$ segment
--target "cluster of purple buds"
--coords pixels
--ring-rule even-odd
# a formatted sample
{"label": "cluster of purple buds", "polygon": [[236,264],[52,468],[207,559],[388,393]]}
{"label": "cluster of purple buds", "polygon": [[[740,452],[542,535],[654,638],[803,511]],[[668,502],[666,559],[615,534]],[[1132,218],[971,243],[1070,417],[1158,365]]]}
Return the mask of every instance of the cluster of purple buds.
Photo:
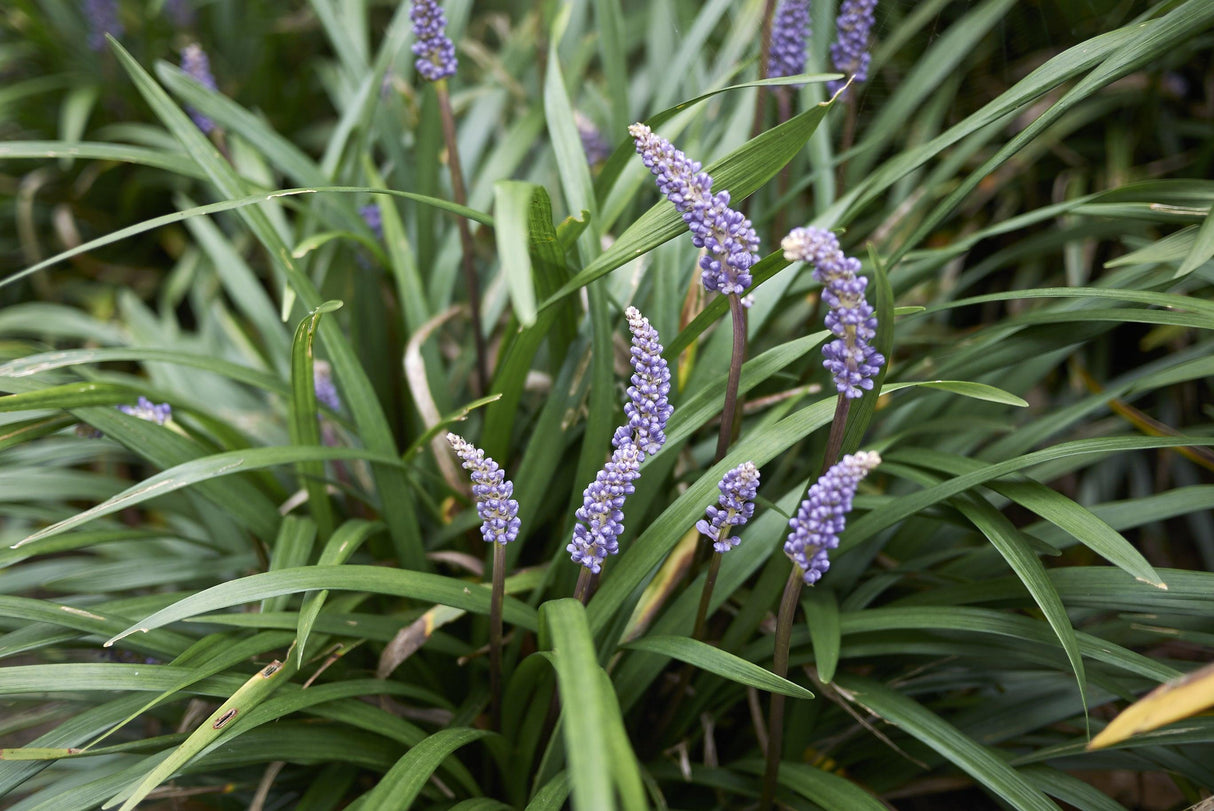
{"label": "cluster of purple buds", "polygon": [[626,496],[635,492],[633,483],[638,477],[643,454],[635,445],[625,444],[615,450],[611,458],[583,493],[583,505],[574,514],[579,523],[575,525],[571,541],[567,547],[573,561],[598,574],[607,555],[619,553],[618,540],[623,531],[623,507]]}
{"label": "cluster of purple buds", "polygon": [[670,373],[657,332],[635,307],[628,307],[625,312],[632,338],[630,362],[634,370],[627,392],[629,399],[624,408],[628,423],[616,430],[611,444],[618,449],[630,443],[639,449],[641,460],[657,452],[665,442],[665,427],[673,411],[668,399],[670,388]]}
{"label": "cluster of purple buds", "polygon": [[660,192],[672,202],[691,232],[693,244],[707,251],[700,261],[702,282],[707,290],[729,295],[744,295],[752,280],[750,269],[758,260],[758,237],[749,220],[739,212],[730,208],[729,191],[712,192],[713,179],[702,170],[701,163],[690,158],[644,124],[637,123],[628,127],[643,162],[655,177]]}
{"label": "cluster of purple buds", "polygon": [[821,228],[795,228],[782,242],[785,258],[791,261],[806,261],[816,266],[812,276],[824,286],[823,297],[830,309],[824,323],[837,338],[823,348],[824,365],[832,374],[838,392],[849,398],[858,398],[873,387],[873,381],[885,359],[871,344],[876,334],[877,323],[873,308],[865,299],[867,279],[859,275],[861,265],[858,259],[845,256],[835,235]]}
{"label": "cluster of purple buds", "polygon": [[604,138],[599,130],[591,120],[581,113],[574,111],[574,121],[588,164],[593,167],[607,160],[612,152],[611,144]]}
{"label": "cluster of purple buds", "polygon": [[[155,404],[146,397],[140,396],[135,405],[122,404],[114,407],[123,413],[147,421],[155,423],[162,426],[172,418],[172,406],[167,403]],[[97,439],[103,436],[102,432],[90,425],[81,422],[75,428],[76,435],[88,439]]]}
{"label": "cluster of purple buds", "polygon": [[314,390],[317,401],[331,410],[338,413],[341,409],[341,400],[333,379],[332,368],[328,361],[316,360],[313,368]]}
{"label": "cluster of purple buds", "polygon": [[718,506],[708,506],[705,518],[696,523],[696,530],[713,541],[716,552],[725,553],[739,544],[739,538],[729,536],[729,528],[746,524],[753,515],[760,474],[754,463],[748,461],[729,471],[718,485],[720,492]]}
{"label": "cluster of purple buds", "polygon": [[[183,48],[181,67],[184,72],[204,87],[212,91],[217,91],[217,86],[210,69],[209,60],[204,50],[196,43],[192,43]],[[187,106],[187,111],[198,128],[204,133],[209,134],[216,128],[214,123],[211,119],[192,107]]]}
{"label": "cluster of purple buds", "polygon": [[612,440],[615,450],[609,461],[583,493],[583,504],[575,513],[577,521],[568,548],[573,561],[598,574],[607,555],[618,553],[618,539],[623,531],[623,507],[626,496],[634,492],[633,482],[639,477],[641,464],[647,456],[657,452],[665,442],[665,428],[673,409],[667,399],[670,389],[670,375],[657,332],[635,307],[629,307],[625,312],[632,338],[630,362],[634,370],[624,410],[629,422],[616,430]]}
{"label": "cluster of purple buds", "polygon": [[[842,0],[836,22],[836,39],[830,48],[831,61],[836,70],[850,77],[857,83],[867,80],[871,56],[868,50],[870,32],[874,22],[874,16],[877,0]],[[846,83],[846,79],[828,82],[828,91],[834,96]]]}
{"label": "cluster of purple buds", "polygon": [[882,461],[877,452],[862,451],[845,457],[832,467],[809,489],[796,514],[789,522],[790,531],[784,546],[785,554],[802,570],[804,583],[812,586],[830,567],[828,552],[838,547],[840,534],[845,528],[847,514],[851,511],[853,499],[859,482]]}
{"label": "cluster of purple buds", "polygon": [[172,409],[169,403],[154,404],[147,398],[140,395],[135,406],[127,405],[120,405],[116,407],[125,414],[163,426],[172,416]]}
{"label": "cluster of purple buds", "polygon": [[383,240],[383,230],[382,213],[378,205],[374,203],[370,203],[359,208],[359,214],[363,220],[379,240]]}
{"label": "cluster of purple buds", "polygon": [[809,0],[781,0],[772,18],[770,48],[767,76],[771,78],[797,75],[804,72],[807,58],[807,39],[809,35],[810,13]]}
{"label": "cluster of purple buds", "polygon": [[436,81],[454,75],[458,65],[454,45],[445,33],[446,18],[442,8],[436,0],[414,0],[410,15],[415,42],[412,47],[413,53],[418,57],[415,61],[416,70],[427,80]]}
{"label": "cluster of purple buds", "polygon": [[107,33],[119,39],[124,33],[124,28],[119,18],[119,8],[117,0],[83,0],[82,9],[89,26],[88,43],[90,49],[96,52],[100,52],[105,49]]}
{"label": "cluster of purple buds", "polygon": [[482,524],[481,530],[484,541],[506,544],[516,539],[519,531],[520,521],[517,516],[519,503],[512,498],[513,484],[505,479],[504,472],[494,460],[485,456],[484,452],[454,433],[448,433],[446,438],[462,461],[463,468],[469,471],[473,483],[472,492]]}

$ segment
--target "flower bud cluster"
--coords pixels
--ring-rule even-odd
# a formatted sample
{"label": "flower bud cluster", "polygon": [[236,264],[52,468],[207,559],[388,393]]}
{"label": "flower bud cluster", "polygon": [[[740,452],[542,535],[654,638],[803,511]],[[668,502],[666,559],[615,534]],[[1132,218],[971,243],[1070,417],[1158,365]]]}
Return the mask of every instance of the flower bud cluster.
{"label": "flower bud cluster", "polygon": [[772,19],[770,49],[767,76],[771,78],[797,75],[804,72],[807,58],[807,41],[810,31],[810,7],[809,0],[781,0]]}
{"label": "flower bud cluster", "polygon": [[513,483],[505,479],[504,472],[494,460],[485,456],[484,452],[454,433],[448,433],[446,438],[462,461],[463,468],[469,471],[473,483],[472,494],[476,502],[478,515],[482,521],[481,531],[484,541],[506,544],[516,539],[520,528],[520,520],[517,516],[519,504],[512,497]]}
{"label": "flower bud cluster", "polygon": [[625,312],[632,338],[630,362],[634,370],[627,393],[629,398],[623,409],[629,422],[616,430],[611,444],[618,449],[626,444],[634,444],[641,452],[641,459],[658,451],[665,442],[665,427],[673,411],[668,399],[670,388],[670,373],[657,332],[635,307],[628,307]]}
{"label": "flower bud cluster", "polygon": [[858,275],[861,267],[859,260],[844,255],[834,234],[821,228],[796,228],[781,242],[785,257],[790,261],[806,261],[816,266],[812,276],[824,286],[823,298],[830,308],[824,323],[837,338],[823,348],[824,365],[832,374],[837,390],[849,398],[858,398],[873,387],[873,381],[885,359],[871,344],[876,335],[877,321],[872,307],[865,299],[867,279]]}
{"label": "flower bud cluster", "polygon": [[147,398],[140,395],[135,406],[127,405],[120,405],[116,407],[125,414],[163,426],[172,416],[172,408],[168,403],[154,404]]}
{"label": "flower bud cluster", "polygon": [[440,4],[434,0],[414,0],[410,15],[415,42],[412,47],[413,53],[418,57],[415,61],[415,68],[426,80],[435,81],[454,75],[458,65],[454,45],[445,33],[446,17]]}
{"label": "flower bud cluster", "polygon": [[629,422],[616,430],[612,442],[615,449],[610,460],[583,493],[583,504],[576,512],[577,523],[567,548],[573,561],[598,574],[607,554],[618,554],[618,539],[623,531],[623,507],[626,496],[634,492],[633,482],[639,477],[640,465],[647,456],[657,452],[666,441],[665,428],[673,409],[667,398],[670,388],[670,375],[657,332],[635,307],[629,307],[625,312],[632,338],[630,361],[634,370],[624,410]]}
{"label": "flower bud cluster", "polygon": [[660,192],[672,202],[691,232],[693,244],[707,251],[700,261],[701,279],[706,289],[724,294],[743,295],[753,281],[750,269],[758,260],[758,237],[749,220],[739,212],[729,207],[730,196],[728,191],[712,192],[713,179],[703,171],[700,163],[691,159],[665,139],[653,133],[648,126],[638,123],[628,127],[643,162],[655,177]]}
{"label": "flower bud cluster", "polygon": [[589,569],[593,573],[598,574],[607,555],[619,553],[618,540],[623,531],[623,507],[626,496],[636,491],[633,483],[639,476],[639,469],[643,454],[635,445],[625,444],[615,450],[611,458],[584,492],[582,505],[574,514],[579,523],[575,525],[571,541],[567,547],[573,561]]}
{"label": "flower bud cluster", "polygon": [[839,536],[846,526],[846,515],[851,511],[853,499],[859,482],[881,462],[880,455],[871,451],[862,451],[845,457],[832,467],[809,489],[796,514],[789,522],[790,531],[784,546],[785,553],[802,570],[804,582],[809,586],[818,581],[830,566],[828,552],[839,547]]}
{"label": "flower bud cluster", "polygon": [[[874,23],[874,16],[877,0],[842,0],[836,22],[836,41],[830,46],[830,56],[835,69],[852,78],[856,84],[867,80],[871,56],[868,51],[869,35]],[[847,79],[828,82],[827,88],[832,95],[845,85]]]}
{"label": "flower bud cluster", "polygon": [[748,461],[729,471],[718,485],[720,491],[719,506],[708,506],[705,518],[696,523],[696,530],[713,541],[716,552],[724,553],[738,545],[739,539],[722,532],[723,527],[743,526],[754,514],[754,501],[759,483],[760,474],[754,463]]}
{"label": "flower bud cluster", "polygon": [[104,51],[106,44],[106,33],[118,39],[124,34],[124,27],[119,17],[119,6],[117,0],[83,0],[82,9],[88,25],[88,44],[90,49],[96,52]]}
{"label": "flower bud cluster", "polygon": [[[183,48],[181,67],[184,72],[204,87],[213,91],[217,91],[217,86],[211,71],[207,55],[198,43],[192,43]],[[192,107],[187,106],[187,111],[194,122],[203,133],[210,134],[215,128],[215,124],[211,119]]]}

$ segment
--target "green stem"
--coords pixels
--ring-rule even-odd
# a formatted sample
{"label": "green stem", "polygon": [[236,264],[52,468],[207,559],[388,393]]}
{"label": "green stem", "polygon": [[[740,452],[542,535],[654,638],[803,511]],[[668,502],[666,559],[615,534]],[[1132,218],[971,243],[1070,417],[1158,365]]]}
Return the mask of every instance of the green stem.
{"label": "green stem", "polygon": [[[772,672],[781,678],[787,676],[792,627],[803,580],[803,573],[799,566],[794,565],[784,590],[777,617]],[[765,773],[759,811],[769,811],[774,800],[781,755],[785,697],[780,694],[772,694],[768,724],[768,735]]]}
{"label": "green stem", "polygon": [[735,416],[737,412],[737,402],[741,371],[746,351],[746,320],[740,297],[736,294],[730,294],[728,298],[731,312],[733,335],[731,360],[716,452],[715,461],[723,459],[736,433]]}
{"label": "green stem", "polygon": [[500,732],[501,726],[502,643],[503,631],[502,613],[503,609],[505,572],[506,564],[505,556],[506,544],[494,543],[493,547],[491,605],[490,610],[490,672],[491,714],[493,729]]}
{"label": "green stem", "polygon": [[[469,303],[476,353],[477,384],[475,390],[478,395],[488,390],[490,383],[488,372],[487,346],[482,331],[479,284],[474,263],[474,245],[467,219],[458,215],[456,220],[462,252],[461,267]],[[467,206],[467,196],[459,154],[455,124],[446,79],[440,79],[435,85],[444,138],[448,153],[448,158],[454,202]]]}

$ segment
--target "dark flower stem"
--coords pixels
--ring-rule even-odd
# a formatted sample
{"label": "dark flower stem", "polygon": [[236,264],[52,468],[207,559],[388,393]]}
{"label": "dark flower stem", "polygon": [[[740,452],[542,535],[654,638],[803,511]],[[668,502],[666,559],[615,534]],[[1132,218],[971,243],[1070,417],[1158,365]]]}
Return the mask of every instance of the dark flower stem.
{"label": "dark flower stem", "polygon": [[833,465],[837,462],[842,445],[851,402],[844,394],[840,393],[838,396],[835,413],[831,426],[823,461],[823,466],[819,475],[823,474]]}
{"label": "dark flower stem", "polygon": [[738,295],[731,293],[728,297],[732,320],[733,338],[731,360],[715,458],[716,462],[723,459],[735,435],[735,416],[737,412],[737,402],[741,371],[746,351],[746,324],[745,313]]}
{"label": "dark flower stem", "polygon": [[501,543],[493,543],[492,579],[490,617],[490,672],[491,716],[494,730],[501,731],[501,711],[502,655],[504,583],[506,562],[505,557],[506,545]]}
{"label": "dark flower stem", "polygon": [[[488,373],[487,347],[482,332],[479,285],[474,264],[474,246],[470,229],[466,218],[457,215],[456,221],[461,245],[462,261],[462,271],[469,300],[476,354],[477,383],[474,390],[478,395],[487,391],[490,384]],[[467,195],[459,156],[455,125],[446,78],[434,82],[448,157],[454,201],[461,206],[467,206]]]}
{"label": "dark flower stem", "polygon": [[[704,635],[712,593],[718,577],[723,555],[719,552],[714,551],[707,572],[692,634],[693,639],[702,640]],[[722,526],[722,538],[728,534],[729,526]]]}
{"label": "dark flower stem", "polygon": [[[778,676],[786,677],[788,669],[789,651],[793,622],[803,581],[803,574],[800,568],[794,565],[784,590],[777,617],[772,671]],[[781,694],[773,693],[770,707],[765,775],[759,811],[769,811],[772,807],[778,775],[781,754],[785,697]]]}
{"label": "dark flower stem", "polygon": [[[776,0],[766,0],[763,13],[761,32],[761,49],[759,61],[759,79],[768,79],[773,19],[776,9]],[[756,88],[755,108],[750,136],[753,140],[762,130],[768,87]]]}
{"label": "dark flower stem", "polygon": [[[777,676],[786,677],[788,668],[789,652],[792,629],[799,597],[803,583],[803,571],[794,564],[784,590],[777,617],[772,670]],[[768,738],[765,774],[759,811],[770,811],[774,798],[780,763],[784,717],[785,697],[779,694],[772,694],[768,724]],[[837,399],[835,415],[832,422],[820,476],[836,464],[842,445],[851,401],[841,392]]]}
{"label": "dark flower stem", "polygon": [[580,601],[585,605],[588,603],[593,591],[594,584],[597,577],[589,568],[582,567],[577,583],[575,587],[574,597]]}
{"label": "dark flower stem", "polygon": [[[852,148],[855,139],[858,111],[857,93],[853,86],[844,102],[846,106],[844,127],[838,152],[841,158]],[[845,178],[846,160],[840,159],[837,170],[837,194],[841,195],[845,185]]]}

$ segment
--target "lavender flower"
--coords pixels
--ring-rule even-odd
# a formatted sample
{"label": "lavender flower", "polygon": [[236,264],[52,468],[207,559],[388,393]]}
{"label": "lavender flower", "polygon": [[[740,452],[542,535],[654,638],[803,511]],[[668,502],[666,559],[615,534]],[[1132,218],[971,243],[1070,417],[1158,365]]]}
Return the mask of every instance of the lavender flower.
{"label": "lavender flower", "polygon": [[633,337],[630,362],[634,370],[628,390],[629,401],[624,408],[629,423],[617,429],[612,441],[613,447],[620,448],[628,444],[635,445],[640,452],[640,459],[657,452],[666,441],[664,430],[673,409],[667,398],[670,388],[670,374],[667,363],[662,357],[663,348],[657,332],[635,307],[627,307],[625,314]]}
{"label": "lavender flower", "polygon": [[[210,69],[209,60],[204,50],[196,43],[192,43],[183,48],[181,67],[184,72],[204,87],[212,91],[217,91],[217,86]],[[198,128],[204,133],[209,134],[216,128],[214,122],[193,107],[187,106],[187,111]]]}
{"label": "lavender flower", "polygon": [[372,203],[363,206],[359,208],[359,214],[378,239],[383,240],[383,227],[381,210],[377,204]]}
{"label": "lavender flower", "polygon": [[808,585],[813,585],[829,568],[828,551],[838,547],[840,534],[845,527],[847,514],[852,508],[852,501],[860,481],[881,462],[880,456],[874,451],[862,451],[845,457],[832,467],[809,489],[796,514],[789,522],[790,531],[784,546],[785,552],[794,563],[803,570],[803,580]]}
{"label": "lavender flower", "polygon": [[415,42],[412,47],[413,53],[418,57],[415,63],[416,70],[425,78],[431,81],[437,81],[456,74],[458,64],[453,43],[445,34],[446,18],[442,8],[436,0],[414,0],[410,14]]}
{"label": "lavender flower", "polygon": [[823,229],[811,227],[794,229],[782,242],[785,257],[790,261],[807,261],[816,266],[812,277],[824,285],[823,297],[830,308],[824,323],[837,338],[823,349],[824,366],[832,373],[837,390],[849,398],[858,398],[873,387],[873,379],[886,359],[870,345],[875,336],[877,324],[873,309],[865,300],[867,279],[858,275],[861,266],[859,260],[844,255],[835,235]]}
{"label": "lavender flower", "polygon": [[315,396],[319,402],[336,413],[341,410],[341,400],[333,380],[332,367],[327,361],[317,360],[314,364],[313,371]]}
{"label": "lavender flower", "polygon": [[155,404],[145,397],[139,396],[136,405],[120,405],[116,407],[125,414],[163,426],[172,416],[172,407],[167,403]]}
{"label": "lavender flower", "polygon": [[739,212],[729,208],[730,196],[728,191],[712,192],[712,178],[701,170],[701,163],[692,160],[665,139],[653,133],[648,126],[638,123],[628,127],[644,163],[656,178],[659,191],[672,202],[691,232],[694,246],[707,249],[700,262],[705,289],[726,294],[743,294],[752,282],[750,267],[757,262],[758,237],[749,220]]}
{"label": "lavender flower", "polygon": [[612,154],[612,148],[591,120],[579,112],[574,112],[574,123],[579,135],[587,161],[592,167],[605,161]]}
{"label": "lavender flower", "polygon": [[743,526],[753,516],[754,508],[753,500],[756,496],[760,475],[755,465],[748,461],[729,471],[718,485],[720,491],[719,506],[708,506],[705,518],[696,523],[696,529],[713,541],[715,550],[723,554],[739,544],[739,538],[722,535],[722,528],[729,526]]}
{"label": "lavender flower", "polygon": [[582,505],[575,514],[579,523],[575,525],[571,541],[567,547],[573,560],[596,574],[601,571],[601,566],[607,555],[618,553],[618,539],[623,531],[623,507],[626,496],[635,491],[633,483],[639,476],[639,466],[644,454],[633,444],[625,444],[615,450],[610,460],[584,492]]}
{"label": "lavender flower", "polygon": [[771,78],[797,75],[804,72],[807,56],[807,39],[809,35],[810,13],[810,0],[782,0],[775,12],[772,20],[770,50],[767,76]]}
{"label": "lavender flower", "polygon": [[476,501],[478,515],[482,521],[481,531],[484,541],[506,544],[516,539],[519,531],[520,521],[517,517],[518,502],[512,499],[513,484],[504,478],[504,472],[494,460],[485,456],[484,451],[475,447],[454,433],[448,433],[446,438],[462,461],[463,468],[469,471],[473,482],[472,493]]}
{"label": "lavender flower", "polygon": [[88,43],[90,49],[96,52],[100,52],[105,49],[107,33],[119,39],[124,33],[124,27],[119,18],[119,6],[117,0],[83,0],[82,9],[89,26]]}
{"label": "lavender flower", "polygon": [[[837,38],[830,48],[830,56],[835,69],[853,78],[856,83],[866,81],[871,57],[868,51],[869,34],[874,22],[874,11],[878,0],[842,0],[836,22]],[[828,82],[828,91],[833,95],[846,84],[846,79]]]}

